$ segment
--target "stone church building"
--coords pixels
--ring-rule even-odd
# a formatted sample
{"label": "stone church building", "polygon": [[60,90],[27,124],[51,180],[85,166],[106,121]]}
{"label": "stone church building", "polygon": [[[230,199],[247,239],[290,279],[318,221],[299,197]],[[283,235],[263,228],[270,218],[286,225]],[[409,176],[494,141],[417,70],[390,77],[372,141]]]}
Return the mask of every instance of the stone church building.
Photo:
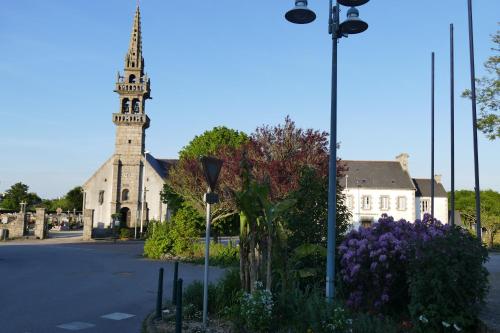
{"label": "stone church building", "polygon": [[84,209],[93,209],[93,228],[105,228],[109,226],[112,220],[112,214],[121,213],[122,222],[130,227],[139,226],[141,221],[145,224],[152,219],[161,221],[165,219],[168,213],[168,208],[162,201],[160,195],[169,168],[176,160],[156,159],[145,150],[145,133],[150,124],[150,120],[145,111],[145,102],[150,98],[150,79],[144,71],[144,62],[142,50],[140,10],[137,6],[128,51],[125,57],[124,74],[118,73],[114,91],[119,95],[119,105],[118,112],[112,114],[112,120],[116,127],[115,150],[113,154],[83,185],[84,193]]}

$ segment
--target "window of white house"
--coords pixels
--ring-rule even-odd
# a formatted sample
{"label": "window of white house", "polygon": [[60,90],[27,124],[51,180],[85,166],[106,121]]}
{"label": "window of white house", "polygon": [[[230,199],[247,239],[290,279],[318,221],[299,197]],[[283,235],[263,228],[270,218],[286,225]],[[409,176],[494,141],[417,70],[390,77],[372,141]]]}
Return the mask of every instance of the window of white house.
{"label": "window of white house", "polygon": [[352,209],[354,207],[354,203],[353,196],[351,195],[347,195],[346,198],[346,204],[347,208]]}
{"label": "window of white house", "polygon": [[371,208],[371,197],[366,195],[362,197],[362,208],[366,210],[370,210]]}
{"label": "window of white house", "polygon": [[422,213],[429,212],[430,210],[430,205],[431,207],[430,200],[426,199],[424,200],[422,200],[421,205],[421,209]]}
{"label": "window of white house", "polygon": [[389,196],[381,196],[380,199],[380,209],[383,210],[389,210]]}
{"label": "window of white house", "polygon": [[405,210],[407,209],[406,204],[407,206],[406,197],[400,196],[397,201],[398,205],[398,210]]}
{"label": "window of white house", "polygon": [[104,192],[102,189],[99,193],[98,201],[100,205],[102,205],[104,201]]}

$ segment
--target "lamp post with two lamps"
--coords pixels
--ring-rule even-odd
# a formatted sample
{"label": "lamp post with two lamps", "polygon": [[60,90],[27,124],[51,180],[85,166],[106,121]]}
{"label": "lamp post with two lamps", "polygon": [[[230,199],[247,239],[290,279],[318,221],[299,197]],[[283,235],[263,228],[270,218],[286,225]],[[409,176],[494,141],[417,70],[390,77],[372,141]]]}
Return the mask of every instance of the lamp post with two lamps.
{"label": "lamp post with two lamps", "polygon": [[[337,175],[336,170],[337,150],[337,60],[338,56],[337,47],[338,40],[351,34],[357,34],[363,32],[368,28],[368,24],[359,18],[359,11],[356,7],[366,3],[370,0],[336,0],[335,4],[330,0],[329,5],[329,15],[328,30],[332,37],[333,42],[332,51],[332,73],[331,96],[331,109],[330,140],[328,206],[327,258],[326,289],[326,296],[329,302],[333,301],[335,292],[334,288],[335,270],[335,243],[336,207],[336,193]],[[315,21],[316,15],[312,10],[307,7],[309,1],[305,0],[295,0],[295,7],[286,13],[285,17],[289,22],[297,24],[307,24]],[[339,4],[351,7],[347,12],[347,18],[344,22],[340,23],[339,14]]]}

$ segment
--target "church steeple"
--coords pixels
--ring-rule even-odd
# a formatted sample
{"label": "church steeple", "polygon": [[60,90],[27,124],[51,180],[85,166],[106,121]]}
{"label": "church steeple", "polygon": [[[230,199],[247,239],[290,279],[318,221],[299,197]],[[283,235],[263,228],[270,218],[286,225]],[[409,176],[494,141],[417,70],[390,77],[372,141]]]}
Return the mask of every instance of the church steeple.
{"label": "church steeple", "polygon": [[139,6],[137,6],[130,38],[129,47],[125,57],[125,65],[123,75],[118,72],[115,90],[119,95],[120,102],[119,107],[119,112],[113,114],[113,121],[117,127],[117,133],[115,147],[115,153],[121,155],[128,155],[133,154],[141,156],[144,152],[145,131],[149,126],[150,121],[145,111],[145,101],[150,98],[150,80],[144,72],[144,60],[142,54],[141,20]]}
{"label": "church steeple", "polygon": [[125,69],[134,70],[139,70],[143,75],[144,61],[142,54],[142,41],[141,28],[140,9],[138,4],[136,11],[133,24],[130,40],[129,47],[127,54],[125,58]]}

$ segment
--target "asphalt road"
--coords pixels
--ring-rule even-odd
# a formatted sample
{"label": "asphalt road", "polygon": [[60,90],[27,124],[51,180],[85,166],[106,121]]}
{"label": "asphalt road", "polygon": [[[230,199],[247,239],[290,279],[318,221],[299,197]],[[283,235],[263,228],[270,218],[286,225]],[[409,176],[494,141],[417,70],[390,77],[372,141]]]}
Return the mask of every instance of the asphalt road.
{"label": "asphalt road", "polygon": [[490,284],[490,288],[488,296],[486,300],[486,305],[483,310],[480,317],[487,325],[490,329],[494,329],[496,332],[500,332],[500,253],[490,253],[490,260],[486,263],[486,267],[490,273],[489,278]]}
{"label": "asphalt road", "polygon": [[[174,264],[147,260],[141,257],[143,244],[138,242],[114,243],[68,243],[61,240],[61,243],[44,243],[40,241],[34,243],[0,244],[0,333],[34,333],[79,331],[92,333],[97,332],[140,332],[142,321],[155,307],[159,267],[165,267],[165,297],[170,298]],[[180,264],[180,277],[188,284],[194,280],[202,280],[203,266]],[[211,281],[219,278],[223,273],[221,269],[211,268],[210,273]]]}

